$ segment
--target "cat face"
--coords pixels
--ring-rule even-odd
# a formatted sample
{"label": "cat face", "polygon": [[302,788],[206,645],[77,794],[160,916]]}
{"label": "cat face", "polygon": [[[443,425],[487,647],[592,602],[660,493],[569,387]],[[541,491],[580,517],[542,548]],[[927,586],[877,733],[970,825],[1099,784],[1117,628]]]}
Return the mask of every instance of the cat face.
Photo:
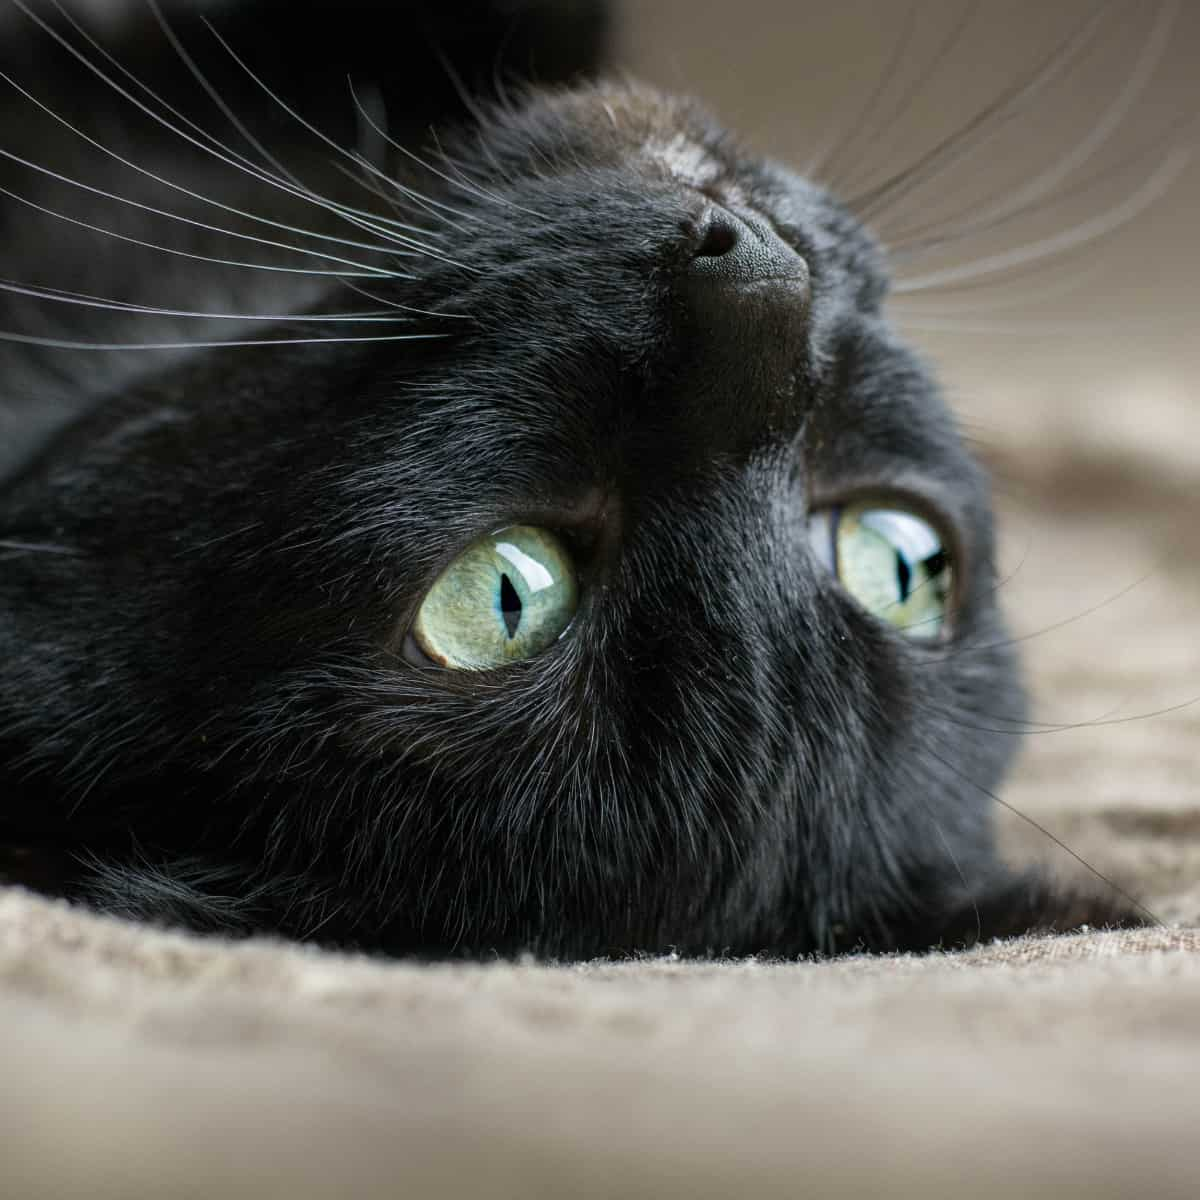
{"label": "cat face", "polygon": [[[189,351],[126,381],[1,492],[0,765],[7,791],[0,818],[20,838],[65,848],[74,863],[61,890],[116,910],[223,928],[267,929],[401,952],[533,951],[562,957],[656,949],[789,953],[916,945],[983,932],[989,892],[1016,886],[993,858],[988,811],[1013,743],[992,726],[1021,711],[1016,669],[996,608],[988,492],[924,366],[896,337],[885,316],[886,256],[836,200],[781,166],[747,157],[696,107],[633,85],[583,85],[496,109],[420,167],[395,154],[390,204],[322,214],[359,241],[396,249],[369,278],[296,297],[318,320],[246,328],[270,345]],[[1033,918],[1014,899],[994,928]]]}

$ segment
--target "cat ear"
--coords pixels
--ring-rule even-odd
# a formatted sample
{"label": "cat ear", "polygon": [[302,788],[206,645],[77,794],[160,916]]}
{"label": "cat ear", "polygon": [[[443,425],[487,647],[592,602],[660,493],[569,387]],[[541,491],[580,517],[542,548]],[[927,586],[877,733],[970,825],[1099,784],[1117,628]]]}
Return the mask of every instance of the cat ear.
{"label": "cat ear", "polygon": [[1021,871],[998,870],[980,886],[951,899],[940,909],[893,932],[887,949],[913,951],[928,949],[957,949],[1025,934],[1066,933],[1088,929],[1141,927],[1151,923],[1149,915],[1116,889],[1060,882],[1039,869]]}

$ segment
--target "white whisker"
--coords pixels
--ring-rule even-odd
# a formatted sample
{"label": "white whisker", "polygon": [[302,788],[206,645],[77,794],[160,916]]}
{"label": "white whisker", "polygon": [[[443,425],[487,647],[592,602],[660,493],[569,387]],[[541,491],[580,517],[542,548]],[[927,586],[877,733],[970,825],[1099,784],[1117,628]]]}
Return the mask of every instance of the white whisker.
{"label": "white whisker", "polygon": [[373,293],[360,285],[346,282],[345,286],[350,290],[363,297],[376,303],[404,312],[441,319],[473,320],[467,313],[454,313],[433,311],[410,306]]}
{"label": "white whisker", "polygon": [[[465,225],[444,215],[438,208],[449,209],[449,206],[441,205],[418,192],[385,175],[381,180],[373,178],[369,161],[356,156],[355,161],[365,173],[366,179],[357,174],[344,164],[336,162],[329,164],[338,172],[360,183],[396,212],[402,211],[404,201],[399,197],[408,198],[410,208],[414,205],[434,218],[464,234],[468,232]],[[384,185],[401,195],[388,194],[384,189]],[[476,217],[465,215],[464,220],[479,221]]]}
{"label": "white whisker", "polygon": [[[186,125],[219,149],[237,158],[248,166],[255,166],[245,156],[238,154],[194,121],[167,102],[143,81],[121,63],[100,43],[96,40],[64,6],[60,0],[50,0],[56,10],[84,42],[142,92],[164,108],[172,117]],[[166,36],[180,58],[228,119],[255,149],[282,174],[298,185],[298,181],[280,164],[269,156],[265,150],[242,125],[211,86],[185,51],[166,22],[154,0],[146,0]]]}
{"label": "white whisker", "polygon": [[[84,132],[52,109],[0,70],[0,79],[80,139],[127,168],[161,185],[195,200],[254,222],[306,237],[385,255],[398,253],[393,247],[375,245],[295,226],[240,209],[194,191],[138,165]],[[37,170],[37,166],[4,151],[0,151],[8,157]],[[265,181],[270,178],[260,173],[248,172]],[[195,142],[195,138],[185,135],[190,142]],[[290,245],[284,243],[284,248],[293,249]]]}
{"label": "white whisker", "polygon": [[[442,234],[427,228],[393,220],[346,205],[323,195],[302,182],[254,137],[203,74],[185,49],[164,17],[156,0],[147,0],[168,39],[190,71],[234,127],[282,177],[290,182],[299,191],[292,191],[349,220],[363,228],[368,228],[382,236],[395,237],[394,233],[378,228],[382,223],[394,230],[416,234],[424,238],[440,238]],[[161,100],[143,84],[143,88],[176,117],[195,129],[226,153],[235,152]],[[434,250],[421,242],[406,238],[397,238],[403,243],[436,254]],[[279,181],[263,173],[264,180],[278,185]],[[234,56],[239,65],[249,73],[249,69]],[[236,155],[240,160],[252,166],[244,156]],[[218,37],[227,53],[230,48]],[[360,185],[366,187],[365,181],[355,179]]]}
{"label": "white whisker", "polygon": [[[339,279],[352,278],[414,278],[378,269],[352,271],[289,267],[281,265],[220,258],[187,251],[174,247],[137,238],[73,217],[27,198],[0,186],[0,194],[29,207],[46,216],[72,224],[98,234],[148,249],[213,265],[234,267],[296,275],[330,277]],[[315,253],[307,250],[297,250],[302,253]]]}
{"label": "white whisker", "polygon": [[[1045,286],[1034,288],[1023,282],[1006,296],[1001,290],[1007,281],[998,283],[989,279],[980,286],[990,300],[986,303],[978,304],[955,302],[952,307],[946,308],[944,298],[936,297],[942,301],[943,308],[931,308],[925,302],[934,298],[920,292],[898,297],[899,305],[917,305],[917,307],[899,308],[898,317],[903,320],[907,314],[919,320],[947,317],[951,319],[968,318],[1018,310],[1027,311],[1046,301],[1058,299],[1077,294],[1086,286],[1105,274],[1106,264],[1099,262],[1064,276],[1056,272],[1056,282]],[[967,291],[967,284],[957,291]]]}
{"label": "white whisker", "polygon": [[[855,158],[859,161],[871,162],[873,149],[890,134],[902,116],[907,113],[914,99],[919,95],[931,76],[953,51],[973,21],[979,9],[979,0],[972,0],[958,20],[952,24],[949,32],[936,48],[932,56],[897,100],[889,105],[889,117],[876,128],[865,143],[855,146]],[[849,191],[854,185],[854,180],[846,180],[839,184]]]}
{"label": "white whisker", "polygon": [[[226,40],[205,17],[203,22],[228,55],[277,106],[300,125],[339,154],[362,166],[390,183],[387,175],[372,165],[359,160],[355,155],[304,118],[263,82],[236,53]],[[440,255],[430,247],[421,246],[397,234],[397,238],[407,244],[416,246],[432,257],[464,270],[479,273],[478,269]],[[363,213],[330,201],[331,206],[344,216],[351,214],[369,222],[383,221],[392,224],[397,224],[375,214]],[[390,144],[399,145],[387,137]]]}
{"label": "white whisker", "polygon": [[1059,234],[965,264],[898,281],[893,290],[897,295],[949,286],[995,274],[1071,250],[1103,237],[1133,220],[1166,192],[1191,159],[1190,151],[1180,148],[1170,154],[1140,189],[1114,208]]}
{"label": "white whisker", "polygon": [[45,301],[69,304],[134,314],[219,320],[256,321],[275,323],[288,322],[353,323],[388,323],[405,320],[405,318],[389,314],[276,314],[272,315],[181,310],[149,305],[143,305],[54,289],[26,286],[0,280],[0,291]]}
{"label": "white whisker", "polygon": [[348,344],[432,340],[444,338],[446,334],[418,334],[351,337],[305,338],[158,342],[97,342],[75,341],[0,331],[0,341],[55,349],[93,351],[163,351],[221,348],[325,344]]}
{"label": "white whisker", "polygon": [[963,222],[956,226],[939,221],[911,229],[889,240],[889,257],[896,263],[907,262],[931,251],[937,252],[973,237],[1005,228],[1035,213],[1052,211],[1056,207],[1091,193],[1124,175],[1131,175],[1139,179],[1146,178],[1146,160],[1159,159],[1169,149],[1190,143],[1194,139],[1182,131],[1200,128],[1197,118],[1190,116],[1176,123],[1159,137],[1138,147],[1135,152],[1061,189],[1050,200],[1040,199],[986,223]]}
{"label": "white whisker", "polygon": [[[381,237],[394,239],[398,244],[409,247],[417,245],[413,240],[401,235],[395,234],[386,228],[386,218],[378,218],[373,215],[365,219],[354,214],[358,210],[341,209],[338,214],[350,224]],[[477,269],[471,267],[434,248],[421,247],[420,251],[409,249],[397,252],[407,257],[426,257],[465,270],[479,273]],[[363,160],[364,167],[370,165]],[[335,167],[341,166],[335,163]]]}
{"label": "white whisker", "polygon": [[[1168,0],[1162,5],[1133,69],[1113,101],[1085,136],[1051,168],[1036,176],[1000,203],[973,215],[969,221],[960,223],[950,237],[930,237],[926,244],[941,246],[973,234],[995,228],[1009,218],[1025,214],[1040,200],[1051,193],[1076,170],[1093,158],[1128,115],[1153,76],[1168,46],[1169,34],[1179,14],[1179,0]],[[906,236],[902,232],[891,239],[893,247],[903,245]]]}
{"label": "white whisker", "polygon": [[1046,87],[1070,68],[1094,36],[1104,17],[1113,6],[1113,0],[1106,0],[1093,13],[1081,28],[1062,41],[1026,78],[1004,92],[981,110],[956,132],[945,139],[910,166],[869,191],[849,201],[849,206],[861,220],[873,219],[884,205],[892,206],[943,172],[948,165],[978,150],[1012,120],[1026,110]]}
{"label": "white whisker", "polygon": [[[312,192],[299,179],[265,148],[262,144],[249,130],[212,85],[183,45],[166,19],[157,0],[145,0],[160,28],[179,58],[194,78],[233,127],[254,150],[282,177],[303,191]],[[169,106],[165,106],[176,118],[185,120],[188,125],[197,129],[201,128]],[[146,88],[148,93],[161,103],[161,99]],[[221,149],[232,152],[227,146],[217,142]],[[55,0],[56,6],[61,7],[60,0]]]}
{"label": "white whisker", "polygon": [[916,30],[916,5],[910,1],[905,17],[904,27],[891,52],[882,72],[855,115],[847,124],[843,121],[835,125],[817,150],[804,165],[803,173],[811,178],[819,175],[828,182],[836,177],[840,161],[848,146],[853,144],[864,127],[868,125],[883,94],[890,84],[901,61],[905,56]]}
{"label": "white whisker", "polygon": [[917,332],[989,337],[1004,336],[1036,338],[1049,337],[1059,338],[1090,337],[1106,333],[1125,336],[1139,332],[1150,333],[1171,327],[1171,322],[1157,319],[1140,322],[1127,320],[1081,319],[1077,321],[1061,321],[1033,320],[1018,322],[958,320],[954,318],[930,318],[897,316],[897,325],[904,329]]}
{"label": "white whisker", "polygon": [[80,552],[76,548],[54,544],[27,542],[8,539],[0,539],[0,552],[49,554],[63,556],[78,556]]}
{"label": "white whisker", "polygon": [[[233,238],[343,264],[379,278],[396,278],[395,273],[383,267],[377,267],[325,251],[272,240],[204,222],[146,204],[74,179],[1,148],[0,156],[71,187],[180,223]],[[379,253],[395,254],[391,250]]]}
{"label": "white whisker", "polygon": [[[242,155],[232,151],[216,138],[186,117],[180,119],[198,131],[205,140],[201,141],[144,104],[93,63],[64,37],[28,9],[23,0],[11,1],[101,81],[151,119],[200,151],[266,184],[344,218],[347,213],[369,218],[373,215],[349,208],[300,185],[290,183],[271,175]],[[77,135],[126,166],[159,182],[194,195],[168,180],[162,179],[128,161],[76,128],[10,79],[0,74],[16,89]],[[201,196],[194,197],[246,217],[302,234],[385,253],[394,251],[289,226],[238,210]],[[177,112],[146,85],[116,64],[128,76],[160,105],[177,117]],[[429,251],[424,244],[402,235],[388,234],[394,239],[418,251]],[[388,222],[395,228],[400,223]],[[227,50],[227,44],[217,35]]]}
{"label": "white whisker", "polygon": [[483,188],[469,180],[459,179],[440,171],[415,153],[392,138],[387,132],[375,125],[369,113],[364,110],[355,95],[355,102],[367,123],[384,137],[389,145],[414,162],[424,170],[452,186],[490,202],[502,205],[544,221],[544,215],[520,205],[508,198]]}

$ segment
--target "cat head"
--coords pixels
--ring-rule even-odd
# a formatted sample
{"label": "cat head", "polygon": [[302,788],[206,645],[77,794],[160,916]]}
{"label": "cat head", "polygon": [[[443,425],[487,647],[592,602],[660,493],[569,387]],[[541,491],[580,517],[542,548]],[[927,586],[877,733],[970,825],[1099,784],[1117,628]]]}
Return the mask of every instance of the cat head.
{"label": "cat head", "polygon": [[557,955],[664,949],[798,952],[906,944],[907,930],[995,875],[989,807],[1015,741],[996,728],[1021,713],[1015,662],[997,611],[989,492],[926,368],[888,323],[886,255],[838,201],[784,167],[748,155],[699,108],[632,84],[541,91],[489,111],[454,138],[367,175],[377,193],[321,209],[371,269],[278,322],[243,322],[227,340],[268,344],[188,350],[121,384],[1,493],[0,749],[8,827],[84,855],[78,893],[119,908],[399,950],[534,950]]}

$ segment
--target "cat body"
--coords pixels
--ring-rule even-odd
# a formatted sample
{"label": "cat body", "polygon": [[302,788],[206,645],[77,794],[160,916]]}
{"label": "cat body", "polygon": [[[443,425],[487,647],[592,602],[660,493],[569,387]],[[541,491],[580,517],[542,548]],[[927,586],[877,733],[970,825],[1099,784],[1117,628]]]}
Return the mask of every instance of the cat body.
{"label": "cat body", "polygon": [[[156,124],[54,42],[53,30],[119,76],[54,10],[37,9],[8,41],[75,84],[38,96],[105,148],[86,142],[20,95],[4,103],[4,129],[26,148],[2,167],[1,274],[58,295],[6,294],[1,372],[14,436],[0,507],[0,818],[9,876],[126,915],[228,932],[262,931],[407,954],[803,953],[957,945],[1026,929],[1130,919],[1108,899],[1070,896],[999,862],[990,823],[1022,708],[1016,660],[997,609],[989,492],[927,370],[886,320],[886,255],[839,202],[785,167],[748,156],[695,105],[625,82],[546,87],[482,109],[469,97],[497,63],[553,84],[593,70],[603,45],[604,15],[588,5],[488,9],[358,6],[336,50],[322,44],[330,13],[250,3],[210,10],[218,42],[193,7],[165,10],[167,26],[245,130],[232,129],[145,11],[100,40],[133,75],[117,81],[177,129]],[[419,633],[431,596],[471,547],[508,529],[548,529],[568,560],[578,596],[565,630],[538,653],[489,669],[451,670],[433,660]],[[929,639],[889,626],[840,583],[813,531],[857,504],[904,511],[938,532],[954,573],[945,630]],[[29,209],[13,192],[86,221],[90,229]],[[280,21],[288,25],[282,54],[266,53]],[[378,47],[399,46],[410,79]]]}

